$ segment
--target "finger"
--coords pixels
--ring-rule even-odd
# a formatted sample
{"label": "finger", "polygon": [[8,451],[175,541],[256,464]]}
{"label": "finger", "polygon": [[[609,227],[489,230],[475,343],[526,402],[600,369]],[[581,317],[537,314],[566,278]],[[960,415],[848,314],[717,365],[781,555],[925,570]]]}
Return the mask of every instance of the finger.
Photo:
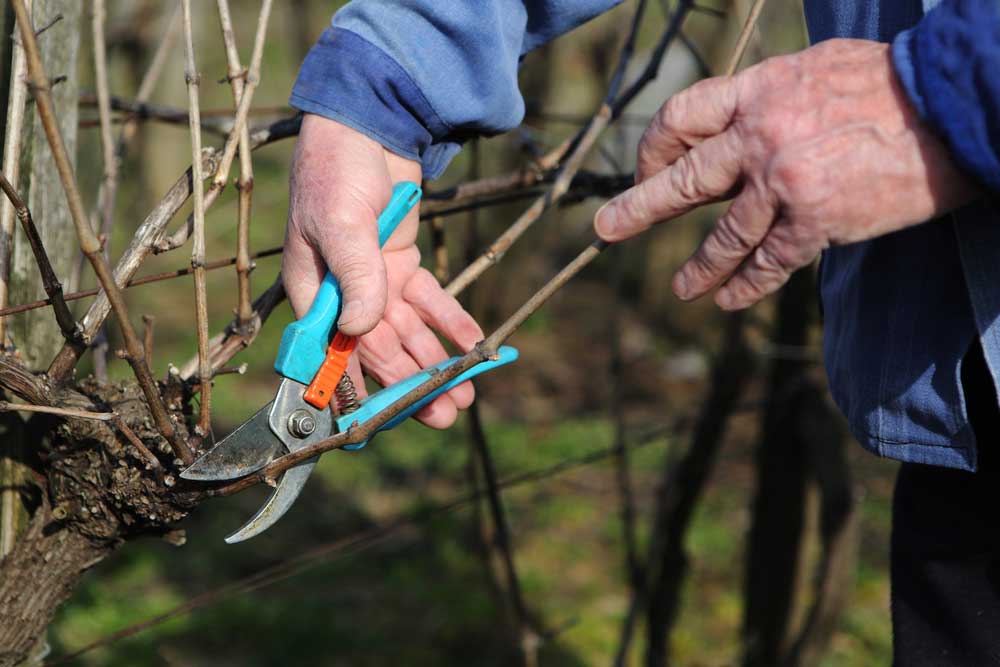
{"label": "finger", "polygon": [[754,251],[734,275],[718,291],[715,298],[717,305],[726,310],[736,310],[749,307],[785,284],[794,271],[810,263],[821,251],[824,244],[820,240],[796,238],[794,231],[787,222],[778,221],[764,240]]}
{"label": "finger", "polygon": [[692,256],[681,267],[674,276],[672,287],[675,294],[681,299],[688,300],[702,296],[734,272],[764,239],[777,213],[777,204],[760,188],[748,185],[733,202]]}
{"label": "finger", "polygon": [[674,163],[606,203],[595,215],[595,229],[600,238],[612,242],[624,240],[644,231],[656,223],[674,218],[698,206],[724,198],[738,182],[741,174],[739,139],[735,132],[728,132],[708,139],[692,150],[679,157]]}
{"label": "finger", "polygon": [[468,352],[477,343],[485,337],[482,330],[472,317],[453,296],[448,294],[430,272],[425,269],[419,269],[403,290],[402,296],[413,308],[420,317],[464,352]]}
{"label": "finger", "polygon": [[[394,328],[386,321],[381,321],[374,329],[363,337],[363,345],[358,348],[361,364],[373,378],[383,386],[388,386],[419,372],[420,366],[403,348],[398,335]],[[435,399],[416,415],[417,419],[428,426],[441,429],[449,427],[456,420],[458,409],[454,402],[448,395],[444,394]]]}
{"label": "finger", "polygon": [[636,182],[642,182],[665,167],[671,165],[684,154],[707,138],[722,133],[730,124],[737,107],[737,86],[734,79],[729,77],[718,77],[703,80],[669,98],[660,109],[645,132],[639,144],[637,159]]}
{"label": "finger", "polygon": [[348,190],[333,196],[334,204],[326,215],[326,224],[315,230],[315,242],[326,265],[337,279],[341,290],[342,310],[337,323],[338,329],[348,335],[361,335],[371,330],[381,318],[387,299],[387,283],[385,267],[378,241],[377,226],[377,213],[387,202],[371,202],[363,200]]}
{"label": "finger", "polygon": [[[392,302],[387,308],[385,318],[396,331],[403,347],[422,369],[446,360],[449,356],[439,340],[408,303],[400,302]],[[472,383],[466,382],[447,392],[459,410],[464,409],[471,405],[475,395]]]}

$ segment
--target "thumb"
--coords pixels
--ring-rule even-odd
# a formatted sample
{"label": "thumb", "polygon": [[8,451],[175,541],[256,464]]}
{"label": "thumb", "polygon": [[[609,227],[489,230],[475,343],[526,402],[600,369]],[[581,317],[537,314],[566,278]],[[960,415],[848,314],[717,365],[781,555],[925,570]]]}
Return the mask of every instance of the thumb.
{"label": "thumb", "polygon": [[[310,114],[305,114],[291,169],[289,218],[286,238],[285,281],[296,312],[309,307],[327,268],[338,279],[342,293],[342,309],[337,328],[350,335],[361,335],[371,330],[381,318],[387,300],[386,273],[378,242],[377,215],[387,204],[391,195],[391,185],[382,147],[364,135],[334,121]],[[297,275],[302,278],[302,285],[295,284]]]}
{"label": "thumb", "polygon": [[348,335],[357,336],[367,333],[381,320],[387,301],[387,280],[384,262],[378,242],[377,213],[388,202],[370,202],[349,194],[343,197],[334,196],[337,205],[324,223],[318,226],[314,243],[324,262],[339,283],[342,295],[342,309],[337,325],[338,329]]}

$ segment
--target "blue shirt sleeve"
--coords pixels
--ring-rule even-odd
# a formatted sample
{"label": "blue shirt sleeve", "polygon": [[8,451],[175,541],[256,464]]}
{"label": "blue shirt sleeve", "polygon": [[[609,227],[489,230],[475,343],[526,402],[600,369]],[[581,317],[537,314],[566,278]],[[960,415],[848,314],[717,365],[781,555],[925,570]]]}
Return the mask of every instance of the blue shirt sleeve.
{"label": "blue shirt sleeve", "polygon": [[524,54],[616,5],[623,0],[395,0],[355,0],[341,9],[304,60],[290,98],[292,107],[336,120],[371,136],[392,152],[422,162],[425,178],[438,177],[466,138],[500,133],[518,126],[524,114],[524,104],[517,85],[518,62]]}
{"label": "blue shirt sleeve", "polygon": [[909,96],[918,112],[947,142],[958,164],[985,186],[1000,192],[1000,0],[945,0],[927,14],[915,27],[898,35],[892,46],[894,65]]}

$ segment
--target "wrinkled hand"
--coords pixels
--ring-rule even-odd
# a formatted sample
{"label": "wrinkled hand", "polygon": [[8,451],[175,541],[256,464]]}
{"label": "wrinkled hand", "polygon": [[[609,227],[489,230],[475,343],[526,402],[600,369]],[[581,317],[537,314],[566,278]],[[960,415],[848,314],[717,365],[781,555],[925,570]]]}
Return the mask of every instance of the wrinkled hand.
{"label": "wrinkled hand", "polygon": [[[405,180],[421,182],[421,165],[391,153],[367,136],[332,120],[308,114],[304,117],[291,169],[289,218],[286,233],[282,270],[285,289],[297,318],[307,313],[328,266],[337,278],[343,293],[343,307],[338,326],[344,333],[360,336],[357,354],[352,355],[348,370],[360,395],[365,395],[361,367],[382,385],[392,384],[448,357],[433,328],[465,352],[484,336],[476,323],[420,264],[420,254],[415,244],[420,217],[415,207],[380,251],[377,234],[377,216],[389,202],[393,184]],[[444,428],[454,423],[458,410],[468,407],[475,396],[471,383],[465,383],[444,394],[419,412],[417,418],[431,427]]]}
{"label": "wrinkled hand", "polygon": [[955,167],[944,145],[921,123],[893,71],[888,44],[845,39],[829,41],[793,55],[769,59],[733,77],[707,79],[668,99],[644,134],[638,150],[637,184],[601,209],[594,220],[598,235],[608,241],[621,241],[706,203],[736,197],[704,242],[673,278],[673,291],[684,300],[698,298],[721,284],[714,300],[724,309],[746,308],[783,285],[793,271],[808,264],[827,246],[865,240],[919,223],[974,199],[977,191]]}

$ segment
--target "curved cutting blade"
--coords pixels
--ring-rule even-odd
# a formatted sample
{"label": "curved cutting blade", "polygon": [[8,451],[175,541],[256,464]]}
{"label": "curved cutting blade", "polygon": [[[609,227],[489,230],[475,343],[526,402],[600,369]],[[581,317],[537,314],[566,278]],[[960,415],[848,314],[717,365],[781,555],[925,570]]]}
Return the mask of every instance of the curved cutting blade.
{"label": "curved cutting blade", "polygon": [[[270,430],[278,437],[289,452],[294,452],[323,440],[333,433],[334,425],[332,415],[328,409],[316,410],[302,399],[307,386],[286,378],[279,388],[270,412]],[[295,502],[319,459],[318,456],[307,460],[285,472],[267,501],[245,525],[224,540],[230,544],[237,543],[259,534],[277,522]],[[289,416],[297,412],[303,412],[314,419],[314,433],[304,438],[295,437],[289,430]]]}
{"label": "curved cutting blade", "polygon": [[316,457],[286,471],[267,501],[249,521],[237,531],[225,538],[225,543],[232,544],[240,542],[262,533],[279,520],[295,502],[318,461]]}
{"label": "curved cutting blade", "polygon": [[269,415],[273,402],[266,405],[234,431],[201,456],[179,475],[184,479],[200,481],[223,480],[235,479],[257,471],[266,465],[281,453],[284,447],[282,441],[272,430],[269,424]]}

